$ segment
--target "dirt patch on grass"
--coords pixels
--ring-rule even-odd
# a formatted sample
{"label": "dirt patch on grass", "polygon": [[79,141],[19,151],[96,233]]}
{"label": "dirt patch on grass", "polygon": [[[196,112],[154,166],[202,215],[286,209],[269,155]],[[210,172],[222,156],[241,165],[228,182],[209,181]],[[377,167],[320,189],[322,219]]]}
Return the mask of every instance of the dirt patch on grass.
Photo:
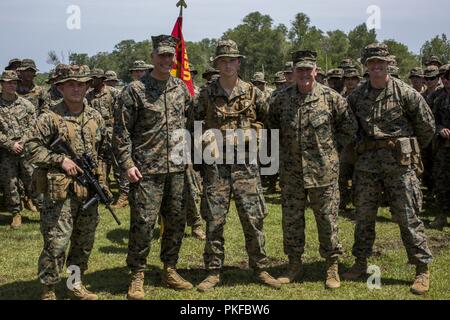
{"label": "dirt patch on grass", "polygon": [[429,239],[429,247],[433,254],[435,254],[439,253],[443,250],[448,250],[450,247],[450,236],[448,235],[442,235],[438,236],[430,236]]}

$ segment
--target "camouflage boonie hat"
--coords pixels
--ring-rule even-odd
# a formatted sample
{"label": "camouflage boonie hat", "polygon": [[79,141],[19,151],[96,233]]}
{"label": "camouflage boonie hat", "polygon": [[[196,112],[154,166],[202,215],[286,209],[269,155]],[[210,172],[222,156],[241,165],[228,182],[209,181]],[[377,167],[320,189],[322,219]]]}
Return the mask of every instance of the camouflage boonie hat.
{"label": "camouflage boonie hat", "polygon": [[105,74],[104,70],[99,68],[93,68],[91,71],[90,77],[94,79],[95,78],[101,78],[105,79],[108,77]]}
{"label": "camouflage boonie hat", "polygon": [[217,45],[215,53],[215,58],[214,56],[213,61],[215,61],[220,58],[222,57],[239,58],[245,58],[245,56],[241,55],[239,51],[238,47],[235,41],[231,40],[220,40]]}
{"label": "camouflage boonie hat", "polygon": [[60,77],[60,75],[64,73],[64,70],[66,70],[70,69],[70,66],[65,64],[59,64],[55,67],[54,71],[53,69],[49,75],[49,78],[45,81],[46,83],[51,84]]}
{"label": "camouflage boonie hat", "polygon": [[18,69],[16,70],[23,71],[30,69],[34,70],[36,73],[38,70],[34,61],[35,60],[29,59],[23,59],[21,63],[20,67],[16,68]]}
{"label": "camouflage boonie hat", "polygon": [[274,83],[277,84],[281,84],[286,82],[287,81],[285,76],[284,71],[280,71],[276,73],[274,79]]}
{"label": "camouflage boonie hat", "polygon": [[394,65],[389,65],[388,68],[388,73],[392,76],[396,78],[399,78],[399,73],[400,71],[398,67]]}
{"label": "camouflage boonie hat", "polygon": [[316,51],[306,50],[299,50],[294,52],[293,51],[292,56],[293,64],[295,68],[314,68],[316,65],[317,56],[317,52]]}
{"label": "camouflage boonie hat", "polygon": [[8,63],[8,65],[9,66],[5,67],[5,70],[12,70],[13,65],[15,64],[17,69],[19,66],[20,68],[20,66],[22,62],[21,60],[17,58],[15,58],[11,59]]}
{"label": "camouflage boonie hat", "polygon": [[179,39],[176,38],[170,35],[160,35],[158,36],[152,36],[153,48],[155,52],[159,55],[164,53],[175,54],[176,50],[176,47],[178,43]]}
{"label": "camouflage boonie hat", "polygon": [[341,61],[338,66],[341,69],[355,68],[355,65],[351,58],[346,58],[342,60]]}
{"label": "camouflage boonie hat", "polygon": [[109,81],[119,81],[119,78],[118,80],[117,75],[115,71],[109,70],[106,73],[105,71],[106,80]]}
{"label": "camouflage boonie hat", "polygon": [[202,78],[205,79],[208,75],[212,75],[219,74],[219,71],[209,66],[202,74]]}
{"label": "camouflage boonie hat", "polygon": [[289,61],[285,63],[285,65],[284,72],[287,73],[292,73],[293,71],[293,62],[291,61]]}
{"label": "camouflage boonie hat", "polygon": [[450,68],[450,64],[444,64],[446,65],[442,65],[439,69],[439,76],[443,76]]}
{"label": "camouflage boonie hat", "polygon": [[344,68],[344,73],[343,78],[356,78],[360,79],[361,78],[360,71],[356,68],[346,68],[345,70]]}
{"label": "camouflage boonie hat", "polygon": [[154,68],[154,66],[150,64],[146,64],[145,62],[141,60],[138,60],[133,62],[133,66],[129,69],[130,72],[135,71],[143,71],[150,70]]}
{"label": "camouflage boonie hat", "polygon": [[54,83],[55,85],[64,83],[65,82],[72,80],[79,82],[87,82],[91,80],[89,67],[83,65],[81,66],[75,65],[71,65],[69,69],[64,69],[57,80]]}
{"label": "camouflage boonie hat", "polygon": [[2,74],[0,78],[0,82],[6,82],[15,81],[19,81],[19,78],[16,72],[12,70],[5,70]]}
{"label": "camouflage boonie hat", "polygon": [[342,79],[344,75],[344,70],[339,68],[337,68],[329,70],[327,74],[327,78],[335,78]]}
{"label": "camouflage boonie hat", "polygon": [[431,65],[427,67],[426,67],[424,71],[424,77],[427,78],[434,78],[438,76],[439,74],[439,68],[437,66]]}
{"label": "camouflage boonie hat", "polygon": [[438,69],[441,65],[442,67],[442,62],[440,60],[437,56],[434,55],[432,56],[427,60],[424,63],[425,66],[429,66],[435,64],[433,65],[438,65]]}
{"label": "camouflage boonie hat", "polygon": [[265,81],[265,77],[264,73],[260,72],[256,72],[251,79],[251,82],[254,83],[268,83]]}
{"label": "camouflage boonie hat", "polygon": [[391,62],[391,57],[388,48],[386,44],[378,43],[374,43],[369,45],[364,48],[361,60],[363,64],[367,64],[368,61],[377,59],[380,60],[384,61]]}
{"label": "camouflage boonie hat", "polygon": [[424,78],[422,77],[424,77],[424,73],[422,68],[418,67],[414,67],[416,68],[411,69],[409,74],[409,78],[416,77]]}

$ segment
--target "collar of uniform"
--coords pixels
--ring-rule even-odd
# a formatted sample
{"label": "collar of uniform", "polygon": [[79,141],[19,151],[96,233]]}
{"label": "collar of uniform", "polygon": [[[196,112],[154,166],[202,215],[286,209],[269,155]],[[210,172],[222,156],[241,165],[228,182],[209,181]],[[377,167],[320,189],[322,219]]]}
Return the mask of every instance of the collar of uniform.
{"label": "collar of uniform", "polygon": [[224,90],[220,84],[219,79],[214,80],[211,84],[213,86],[212,95],[217,96],[221,96],[225,97],[229,100],[231,100],[239,96],[246,94],[248,87],[245,82],[238,78],[238,81],[236,85],[233,89],[230,95]]}
{"label": "collar of uniform", "polygon": [[[393,77],[389,77],[389,80],[386,87],[378,96],[376,99],[376,101],[380,101],[389,97],[393,95],[394,91],[394,82],[392,78]],[[370,91],[372,87],[370,81],[367,81],[366,86],[364,89],[364,96],[368,96]]]}
{"label": "collar of uniform", "polygon": [[[58,105],[54,107],[52,111],[56,113],[66,120],[76,122],[78,118],[78,116],[76,116],[69,111],[69,109],[63,99]],[[90,116],[92,108],[88,107],[90,106],[84,102],[84,108],[82,112],[79,114],[84,113],[85,115],[85,121],[90,118]]]}
{"label": "collar of uniform", "polygon": [[301,94],[299,90],[297,85],[294,85],[294,91],[296,98],[300,100],[300,99],[303,95],[305,97],[303,101],[302,100],[302,104],[308,104],[315,101],[319,100],[320,92],[320,86],[316,81],[313,85],[312,91],[311,92],[306,94],[306,95]]}
{"label": "collar of uniform", "polygon": [[7,100],[3,99],[2,95],[0,93],[0,100],[1,104],[5,106],[10,107],[14,104],[15,106],[19,99],[19,94],[18,96],[17,92],[13,95],[15,96],[14,100]]}
{"label": "collar of uniform", "polygon": [[[146,87],[152,90],[159,90],[160,88],[157,83],[162,81],[158,80],[151,76],[150,72],[149,74],[145,76],[142,80],[145,83]],[[171,74],[168,80],[167,79],[166,87],[164,91],[167,92],[177,87],[178,85],[175,79]]]}

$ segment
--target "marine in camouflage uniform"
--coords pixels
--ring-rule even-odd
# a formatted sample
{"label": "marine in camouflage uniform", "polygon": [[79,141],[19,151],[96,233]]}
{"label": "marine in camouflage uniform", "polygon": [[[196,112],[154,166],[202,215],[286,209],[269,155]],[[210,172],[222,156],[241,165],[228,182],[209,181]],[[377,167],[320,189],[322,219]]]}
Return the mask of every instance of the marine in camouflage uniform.
{"label": "marine in camouflage uniform", "polygon": [[53,72],[49,76],[49,78],[45,82],[50,85],[50,87],[47,92],[47,100],[45,104],[42,108],[42,112],[50,110],[61,102],[63,101],[63,97],[61,93],[57,88],[55,83],[61,75],[67,73],[71,66],[64,64],[58,64]]}
{"label": "marine in camouflage uniform", "polygon": [[[186,213],[186,220],[187,226],[191,227],[191,232],[192,236],[200,240],[206,240],[206,236],[202,228],[203,224],[201,216],[202,204],[205,204],[202,200],[202,178],[200,173],[194,170],[193,166],[189,164],[186,171],[185,182],[183,209]],[[189,64],[189,68],[191,73],[194,84],[194,89],[193,105],[196,105],[201,89],[195,85],[195,77],[198,73],[198,72],[193,65]]]}
{"label": "marine in camouflage uniform", "polygon": [[[103,148],[106,152],[103,163],[99,163],[99,167],[102,168],[102,173],[100,179],[104,184],[108,186],[108,192],[109,190],[109,184],[108,177],[113,161],[112,139],[114,118],[114,109],[116,102],[116,97],[111,88],[105,85],[104,81],[106,78],[104,71],[98,68],[91,69],[91,79],[92,77],[91,85],[92,89],[87,93],[86,98],[89,105],[100,113],[106,125],[106,136],[103,142],[104,144]],[[127,190],[121,190],[124,194],[123,198],[127,199],[128,195]]]}
{"label": "marine in camouflage uniform", "polygon": [[41,113],[43,107],[47,99],[47,94],[45,88],[34,84],[33,80],[38,69],[37,69],[34,61],[30,59],[23,59],[21,65],[17,70],[21,80],[18,86],[18,90],[17,91],[20,96],[28,100],[35,106],[37,115]]}
{"label": "marine in camouflage uniform", "polygon": [[[32,164],[36,165],[40,169],[40,176],[36,178],[36,189],[44,194],[44,207],[41,213],[41,230],[44,240],[44,246],[38,261],[38,277],[44,288],[42,299],[56,299],[54,285],[61,281],[61,275],[64,265],[79,267],[82,276],[88,268],[88,261],[94,244],[95,232],[99,220],[98,205],[95,204],[84,210],[82,208],[88,196],[88,191],[74,177],[79,171],[76,166],[66,155],[58,153],[49,147],[57,138],[62,137],[68,142],[76,154],[81,155],[85,153],[91,156],[94,162],[98,162],[103,154],[102,150],[96,151],[102,144],[105,134],[105,127],[104,122],[100,114],[85,103],[83,98],[74,99],[70,91],[76,85],[81,92],[86,92],[88,88],[87,82],[91,80],[86,72],[78,66],[74,65],[54,84],[68,91],[70,99],[65,97],[63,101],[57,105],[50,111],[44,113],[39,117],[36,130],[26,146],[27,154]],[[87,290],[81,282],[76,282],[70,291],[74,298],[88,300],[96,300],[97,296]],[[66,259],[66,251],[70,241],[70,248]]]}
{"label": "marine in camouflage uniform", "polygon": [[[340,210],[346,210],[348,205],[352,202],[352,185],[351,183],[353,175],[354,165],[354,143],[350,143],[340,150],[340,168],[339,179],[340,201]],[[359,70],[352,64],[351,60],[347,60],[348,65],[344,69],[344,77],[343,75],[345,91],[343,96],[346,98],[360,85],[361,79]],[[340,65],[345,65],[343,60]]]}
{"label": "marine in camouflage uniform", "polygon": [[433,65],[426,67],[424,71],[424,75],[425,83],[427,87],[423,94],[422,94],[426,101],[429,105],[432,104],[433,96],[434,93],[441,88],[442,88],[442,83],[440,82],[439,73],[439,68]]}
{"label": "marine in camouflage uniform", "polygon": [[185,227],[186,217],[182,207],[186,162],[177,163],[173,157],[179,144],[179,133],[186,128],[186,115],[191,102],[189,91],[183,81],[170,75],[170,70],[162,69],[161,65],[171,64],[177,43],[177,39],[170,36],[163,35],[156,37],[152,37],[154,50],[152,56],[155,66],[155,70],[138,81],[134,81],[122,91],[119,101],[119,108],[115,115],[113,142],[118,163],[131,180],[130,191],[131,222],[130,226],[127,263],[132,272],[127,299],[143,299],[145,294],[143,287],[144,276],[154,227],[159,213],[163,217],[164,231],[162,236],[160,257],[164,265],[162,278],[165,284],[176,289],[191,289],[192,285],[175,272]]}
{"label": "marine in camouflage uniform", "polygon": [[436,123],[436,134],[437,136],[434,148],[433,167],[434,189],[438,206],[439,206],[440,212],[436,219],[431,223],[431,227],[442,230],[447,224],[447,219],[450,215],[450,128],[450,67],[444,74],[442,78],[444,86],[443,88],[437,91],[438,94],[432,102],[431,107],[434,111]]}
{"label": "marine in camouflage uniform", "polygon": [[[280,288],[280,283],[265,271],[268,261],[265,250],[265,237],[263,231],[263,221],[267,213],[263,195],[258,163],[251,163],[247,160],[245,164],[238,164],[235,160],[232,164],[204,163],[202,167],[203,175],[205,207],[205,219],[207,223],[207,236],[204,254],[204,262],[209,274],[198,286],[198,290],[202,292],[212,290],[220,281],[220,273],[224,263],[224,227],[231,200],[231,195],[234,195],[238,214],[244,231],[246,248],[249,258],[249,265],[255,272],[261,282],[275,288]],[[211,82],[201,91],[198,104],[193,110],[193,120],[204,121],[204,130],[216,129],[225,134],[225,130],[248,129],[261,127],[267,110],[267,103],[261,91],[252,85],[239,79],[237,74],[242,57],[235,42],[231,40],[223,40],[218,43],[214,60],[214,66],[220,70],[220,78]],[[232,76],[224,71],[223,63],[227,63],[233,67]],[[232,82],[227,92],[220,84],[228,81]],[[234,145],[235,152],[238,146]]]}
{"label": "marine in camouflage uniform", "polygon": [[344,276],[348,279],[354,279],[366,275],[367,260],[370,256],[375,239],[375,225],[379,204],[386,198],[395,221],[399,224],[401,235],[408,257],[408,262],[416,266],[416,279],[411,289],[414,293],[419,294],[426,292],[429,286],[429,274],[427,266],[432,260],[432,255],[428,246],[423,223],[418,217],[422,204],[420,184],[415,171],[420,164],[420,150],[427,146],[436,131],[432,112],[421,95],[404,82],[389,76],[387,70],[390,59],[387,46],[383,44],[372,44],[365,48],[362,59],[369,71],[370,80],[355,90],[347,100],[359,123],[358,139],[356,147],[357,155],[354,178],[355,189],[354,198],[356,213],[355,241],[352,252],[356,259],[355,265]]}
{"label": "marine in camouflage uniform", "polygon": [[335,68],[337,69],[332,69],[328,71],[327,76],[327,85],[331,88],[338,92],[339,94],[344,95],[345,95],[344,79],[343,78],[344,74],[344,70],[340,68]]}
{"label": "marine in camouflage uniform", "polygon": [[23,151],[23,147],[30,137],[31,131],[35,126],[36,119],[35,108],[29,101],[17,95],[16,90],[19,79],[15,71],[8,70],[4,72],[0,79],[2,86],[2,93],[0,97],[0,169],[2,172],[2,182],[7,210],[13,215],[12,228],[18,228],[21,224],[21,217],[22,205],[19,188],[19,179],[22,181],[27,193],[34,198],[37,198],[31,187],[32,181],[33,168],[24,158]]}
{"label": "marine in camouflage uniform", "polygon": [[301,50],[293,53],[294,73],[303,72],[310,74],[310,83],[291,86],[279,94],[270,106],[269,119],[270,128],[280,130],[280,182],[282,191],[283,227],[284,252],[289,257],[289,266],[287,274],[278,279],[284,283],[292,282],[300,273],[301,261],[305,245],[305,212],[308,197],[315,216],[318,229],[321,256],[326,259],[328,264],[326,286],[330,288],[338,288],[340,284],[338,272],[338,257],[343,251],[338,239],[338,229],[337,220],[339,208],[339,190],[338,186],[339,170],[339,156],[338,149],[354,140],[357,129],[357,122],[352,112],[348,109],[345,99],[333,90],[316,82],[315,77],[317,53],[309,50]]}
{"label": "marine in camouflage uniform", "polygon": [[409,75],[409,79],[412,87],[417,91],[422,94],[423,93],[425,89],[424,80],[424,74],[423,69],[419,67],[414,67],[416,68],[411,69]]}

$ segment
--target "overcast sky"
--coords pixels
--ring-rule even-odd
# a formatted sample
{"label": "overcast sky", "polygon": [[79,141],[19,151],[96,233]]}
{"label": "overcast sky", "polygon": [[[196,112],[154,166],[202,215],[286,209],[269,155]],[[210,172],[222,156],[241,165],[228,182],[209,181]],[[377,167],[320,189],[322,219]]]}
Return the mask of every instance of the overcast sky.
{"label": "overcast sky", "polygon": [[[58,54],[72,52],[94,54],[100,51],[112,51],[115,44],[125,39],[143,40],[155,35],[170,33],[178,13],[176,6],[177,0],[0,0],[0,68],[4,68],[10,58],[34,58],[40,71],[48,71],[51,67],[46,61],[48,51],[55,50]],[[276,24],[282,23],[288,26],[297,12],[305,12],[311,19],[311,23],[324,31],[339,29],[347,32],[368,19],[367,8],[371,5],[377,5],[381,10],[381,29],[377,31],[380,40],[392,38],[408,45],[413,52],[419,53],[421,45],[426,41],[439,34],[445,33],[450,37],[450,25],[449,21],[450,1],[446,0],[339,0],[186,0],[189,8],[185,11],[184,32],[185,40],[196,41],[206,38],[218,38],[228,29],[237,26],[246,14],[255,11],[270,15]],[[69,16],[66,12],[69,5],[78,5],[81,11],[81,30],[69,30],[66,25]]]}

